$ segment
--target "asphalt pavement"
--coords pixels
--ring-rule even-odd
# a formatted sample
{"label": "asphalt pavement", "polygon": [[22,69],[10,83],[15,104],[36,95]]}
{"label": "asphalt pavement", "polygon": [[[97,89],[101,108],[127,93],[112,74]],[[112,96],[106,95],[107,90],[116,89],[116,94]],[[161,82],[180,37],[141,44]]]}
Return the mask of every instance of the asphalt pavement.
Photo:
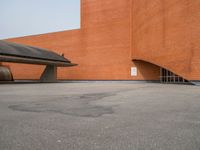
{"label": "asphalt pavement", "polygon": [[188,85],[175,85],[143,83],[142,84],[130,83],[92,83],[69,83],[47,84],[4,84],[0,85],[0,150],[200,150],[200,87]]}

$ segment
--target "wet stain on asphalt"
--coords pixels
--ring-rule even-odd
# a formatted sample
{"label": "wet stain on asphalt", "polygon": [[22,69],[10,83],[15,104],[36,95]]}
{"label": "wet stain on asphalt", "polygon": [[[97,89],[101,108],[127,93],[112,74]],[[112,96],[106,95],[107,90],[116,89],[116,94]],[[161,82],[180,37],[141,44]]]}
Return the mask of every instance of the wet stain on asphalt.
{"label": "wet stain on asphalt", "polygon": [[15,111],[27,112],[44,113],[59,113],[59,114],[75,116],[80,117],[99,117],[106,114],[110,114],[114,113],[112,106],[103,106],[92,104],[92,102],[94,102],[110,96],[114,96],[116,94],[100,93],[92,93],[94,94],[89,94],[75,95],[68,97],[57,97],[56,100],[43,100],[35,102],[35,101],[30,102],[26,102],[14,105],[10,105],[9,108]]}

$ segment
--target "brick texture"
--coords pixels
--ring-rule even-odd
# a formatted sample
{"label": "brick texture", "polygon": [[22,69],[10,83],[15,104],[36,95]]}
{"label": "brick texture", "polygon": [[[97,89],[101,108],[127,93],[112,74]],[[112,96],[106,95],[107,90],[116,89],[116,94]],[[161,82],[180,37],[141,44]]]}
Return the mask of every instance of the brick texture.
{"label": "brick texture", "polygon": [[[155,0],[153,1],[145,0],[81,0],[81,29],[52,33],[47,34],[8,39],[10,41],[49,49],[60,54],[64,53],[72,62],[79,64],[77,67],[67,68],[58,68],[58,79],[79,80],[159,80],[159,66],[166,68],[180,75],[189,80],[200,80],[200,49],[199,45],[200,41],[200,20],[198,19],[200,16],[200,1],[186,0]],[[3,63],[9,65],[13,73],[15,79],[38,79],[43,71],[44,66],[20,64]],[[132,77],[130,72],[131,67],[138,67],[138,76]]]}

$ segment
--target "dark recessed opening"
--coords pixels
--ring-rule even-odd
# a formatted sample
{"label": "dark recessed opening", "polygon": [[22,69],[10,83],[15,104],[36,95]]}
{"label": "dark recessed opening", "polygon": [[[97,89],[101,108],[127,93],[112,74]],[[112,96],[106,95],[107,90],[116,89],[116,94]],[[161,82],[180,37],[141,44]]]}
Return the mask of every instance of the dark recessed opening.
{"label": "dark recessed opening", "polygon": [[176,83],[182,84],[180,83],[184,84],[189,83],[189,81],[180,76],[179,76],[172,72],[166,69],[162,68],[160,68],[160,82],[163,83],[173,83],[178,84]]}

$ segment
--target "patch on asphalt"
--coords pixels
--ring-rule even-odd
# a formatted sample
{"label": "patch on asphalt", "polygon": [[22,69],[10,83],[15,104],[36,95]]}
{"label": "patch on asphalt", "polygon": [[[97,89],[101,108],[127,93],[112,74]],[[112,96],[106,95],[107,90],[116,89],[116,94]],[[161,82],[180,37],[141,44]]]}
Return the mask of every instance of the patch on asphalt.
{"label": "patch on asphalt", "polygon": [[110,114],[114,113],[112,107],[113,106],[104,106],[92,104],[91,103],[109,96],[113,96],[115,94],[99,93],[95,93],[93,94],[73,95],[74,96],[66,97],[57,97],[56,100],[45,100],[38,101],[40,100],[30,102],[22,103],[14,105],[10,105],[9,108],[15,111],[30,112],[40,113],[44,112],[49,113],[57,113],[61,114],[68,115],[83,117],[99,117],[105,114]]}

